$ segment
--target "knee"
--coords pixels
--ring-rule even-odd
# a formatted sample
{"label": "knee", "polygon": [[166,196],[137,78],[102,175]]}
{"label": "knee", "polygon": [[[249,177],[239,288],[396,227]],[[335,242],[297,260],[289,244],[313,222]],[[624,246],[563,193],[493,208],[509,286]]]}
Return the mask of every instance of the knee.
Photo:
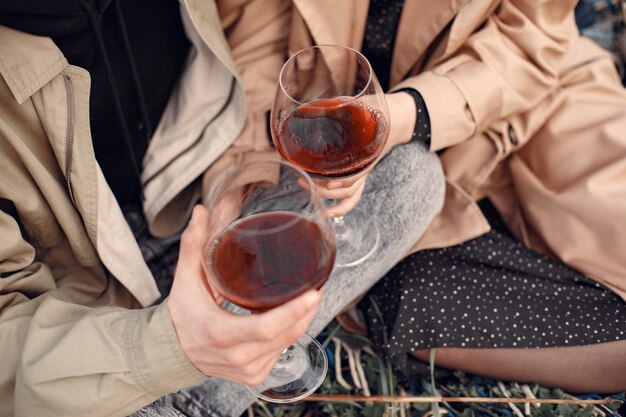
{"label": "knee", "polygon": [[396,208],[401,215],[404,210],[406,215],[414,214],[430,221],[440,212],[443,207],[446,187],[445,177],[441,163],[437,154],[429,152],[423,143],[413,141],[396,147],[380,163],[381,172],[386,178],[386,191],[390,196],[402,202]]}

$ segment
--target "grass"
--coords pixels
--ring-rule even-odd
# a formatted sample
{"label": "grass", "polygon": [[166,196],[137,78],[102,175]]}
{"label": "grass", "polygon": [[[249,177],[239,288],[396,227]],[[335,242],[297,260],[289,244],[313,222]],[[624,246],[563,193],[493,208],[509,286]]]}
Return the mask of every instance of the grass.
{"label": "grass", "polygon": [[[616,394],[606,398],[606,404],[583,404],[585,400],[605,400],[604,396],[593,394],[574,396],[560,390],[540,386],[498,381],[469,374],[459,371],[443,371],[438,373],[436,378],[426,377],[409,380],[402,379],[394,371],[390,363],[375,352],[369,340],[364,337],[345,332],[337,323],[333,321],[319,337],[325,347],[329,360],[329,372],[324,382],[315,395],[305,401],[278,405],[258,401],[241,417],[426,417],[439,415],[453,417],[616,417],[625,416],[624,394]],[[482,402],[472,402],[454,397],[490,397]],[[436,402],[423,398],[442,395],[444,401]],[[571,403],[553,404],[543,402],[552,400]],[[412,402],[400,402],[395,400],[406,400],[409,396]],[[371,397],[383,402],[366,401]]]}

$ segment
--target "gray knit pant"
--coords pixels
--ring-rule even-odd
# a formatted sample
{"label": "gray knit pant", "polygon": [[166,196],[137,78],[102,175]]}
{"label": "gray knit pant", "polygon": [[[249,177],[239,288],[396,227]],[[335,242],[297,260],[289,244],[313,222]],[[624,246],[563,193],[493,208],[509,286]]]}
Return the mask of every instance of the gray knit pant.
{"label": "gray knit pant", "polygon": [[[437,156],[428,152],[421,143],[413,141],[408,144],[396,147],[379,163],[368,177],[364,194],[358,206],[377,220],[382,239],[376,253],[366,261],[356,266],[335,269],[325,285],[324,298],[317,315],[308,331],[312,335],[316,335],[347,305],[370,288],[398,262],[421,236],[433,218],[442,208],[445,191],[444,176]],[[206,417],[239,417],[255,399],[245,387],[219,379],[211,378],[204,383],[164,397],[135,413],[132,417],[181,416]]]}

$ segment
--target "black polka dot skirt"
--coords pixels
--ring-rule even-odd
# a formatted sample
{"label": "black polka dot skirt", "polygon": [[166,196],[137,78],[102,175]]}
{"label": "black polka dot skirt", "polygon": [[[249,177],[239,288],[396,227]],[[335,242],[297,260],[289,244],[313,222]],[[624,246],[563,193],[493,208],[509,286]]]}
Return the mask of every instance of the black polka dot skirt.
{"label": "black polka dot skirt", "polygon": [[367,319],[371,340],[400,368],[406,366],[408,352],[437,347],[508,348],[523,347],[532,348],[585,345],[626,339],[626,302],[605,287],[558,262],[532,251],[516,240],[504,226],[489,202],[480,203],[494,229],[483,236],[450,248],[423,251],[411,255],[394,267],[364,298],[360,306]]}

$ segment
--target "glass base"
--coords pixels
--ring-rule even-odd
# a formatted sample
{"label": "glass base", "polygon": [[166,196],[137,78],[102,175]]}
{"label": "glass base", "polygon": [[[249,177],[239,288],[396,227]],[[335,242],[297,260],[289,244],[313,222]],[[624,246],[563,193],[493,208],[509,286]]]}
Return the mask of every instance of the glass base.
{"label": "glass base", "polygon": [[376,222],[368,215],[364,212],[355,208],[343,216],[333,218],[337,249],[335,267],[349,267],[357,265],[368,259],[376,250],[379,244],[380,236]]}
{"label": "glass base", "polygon": [[295,402],[312,394],[323,383],[328,367],[328,360],[323,348],[316,339],[306,334],[284,351],[276,364],[262,384],[252,387],[247,387],[254,395],[269,402],[282,403]]}

